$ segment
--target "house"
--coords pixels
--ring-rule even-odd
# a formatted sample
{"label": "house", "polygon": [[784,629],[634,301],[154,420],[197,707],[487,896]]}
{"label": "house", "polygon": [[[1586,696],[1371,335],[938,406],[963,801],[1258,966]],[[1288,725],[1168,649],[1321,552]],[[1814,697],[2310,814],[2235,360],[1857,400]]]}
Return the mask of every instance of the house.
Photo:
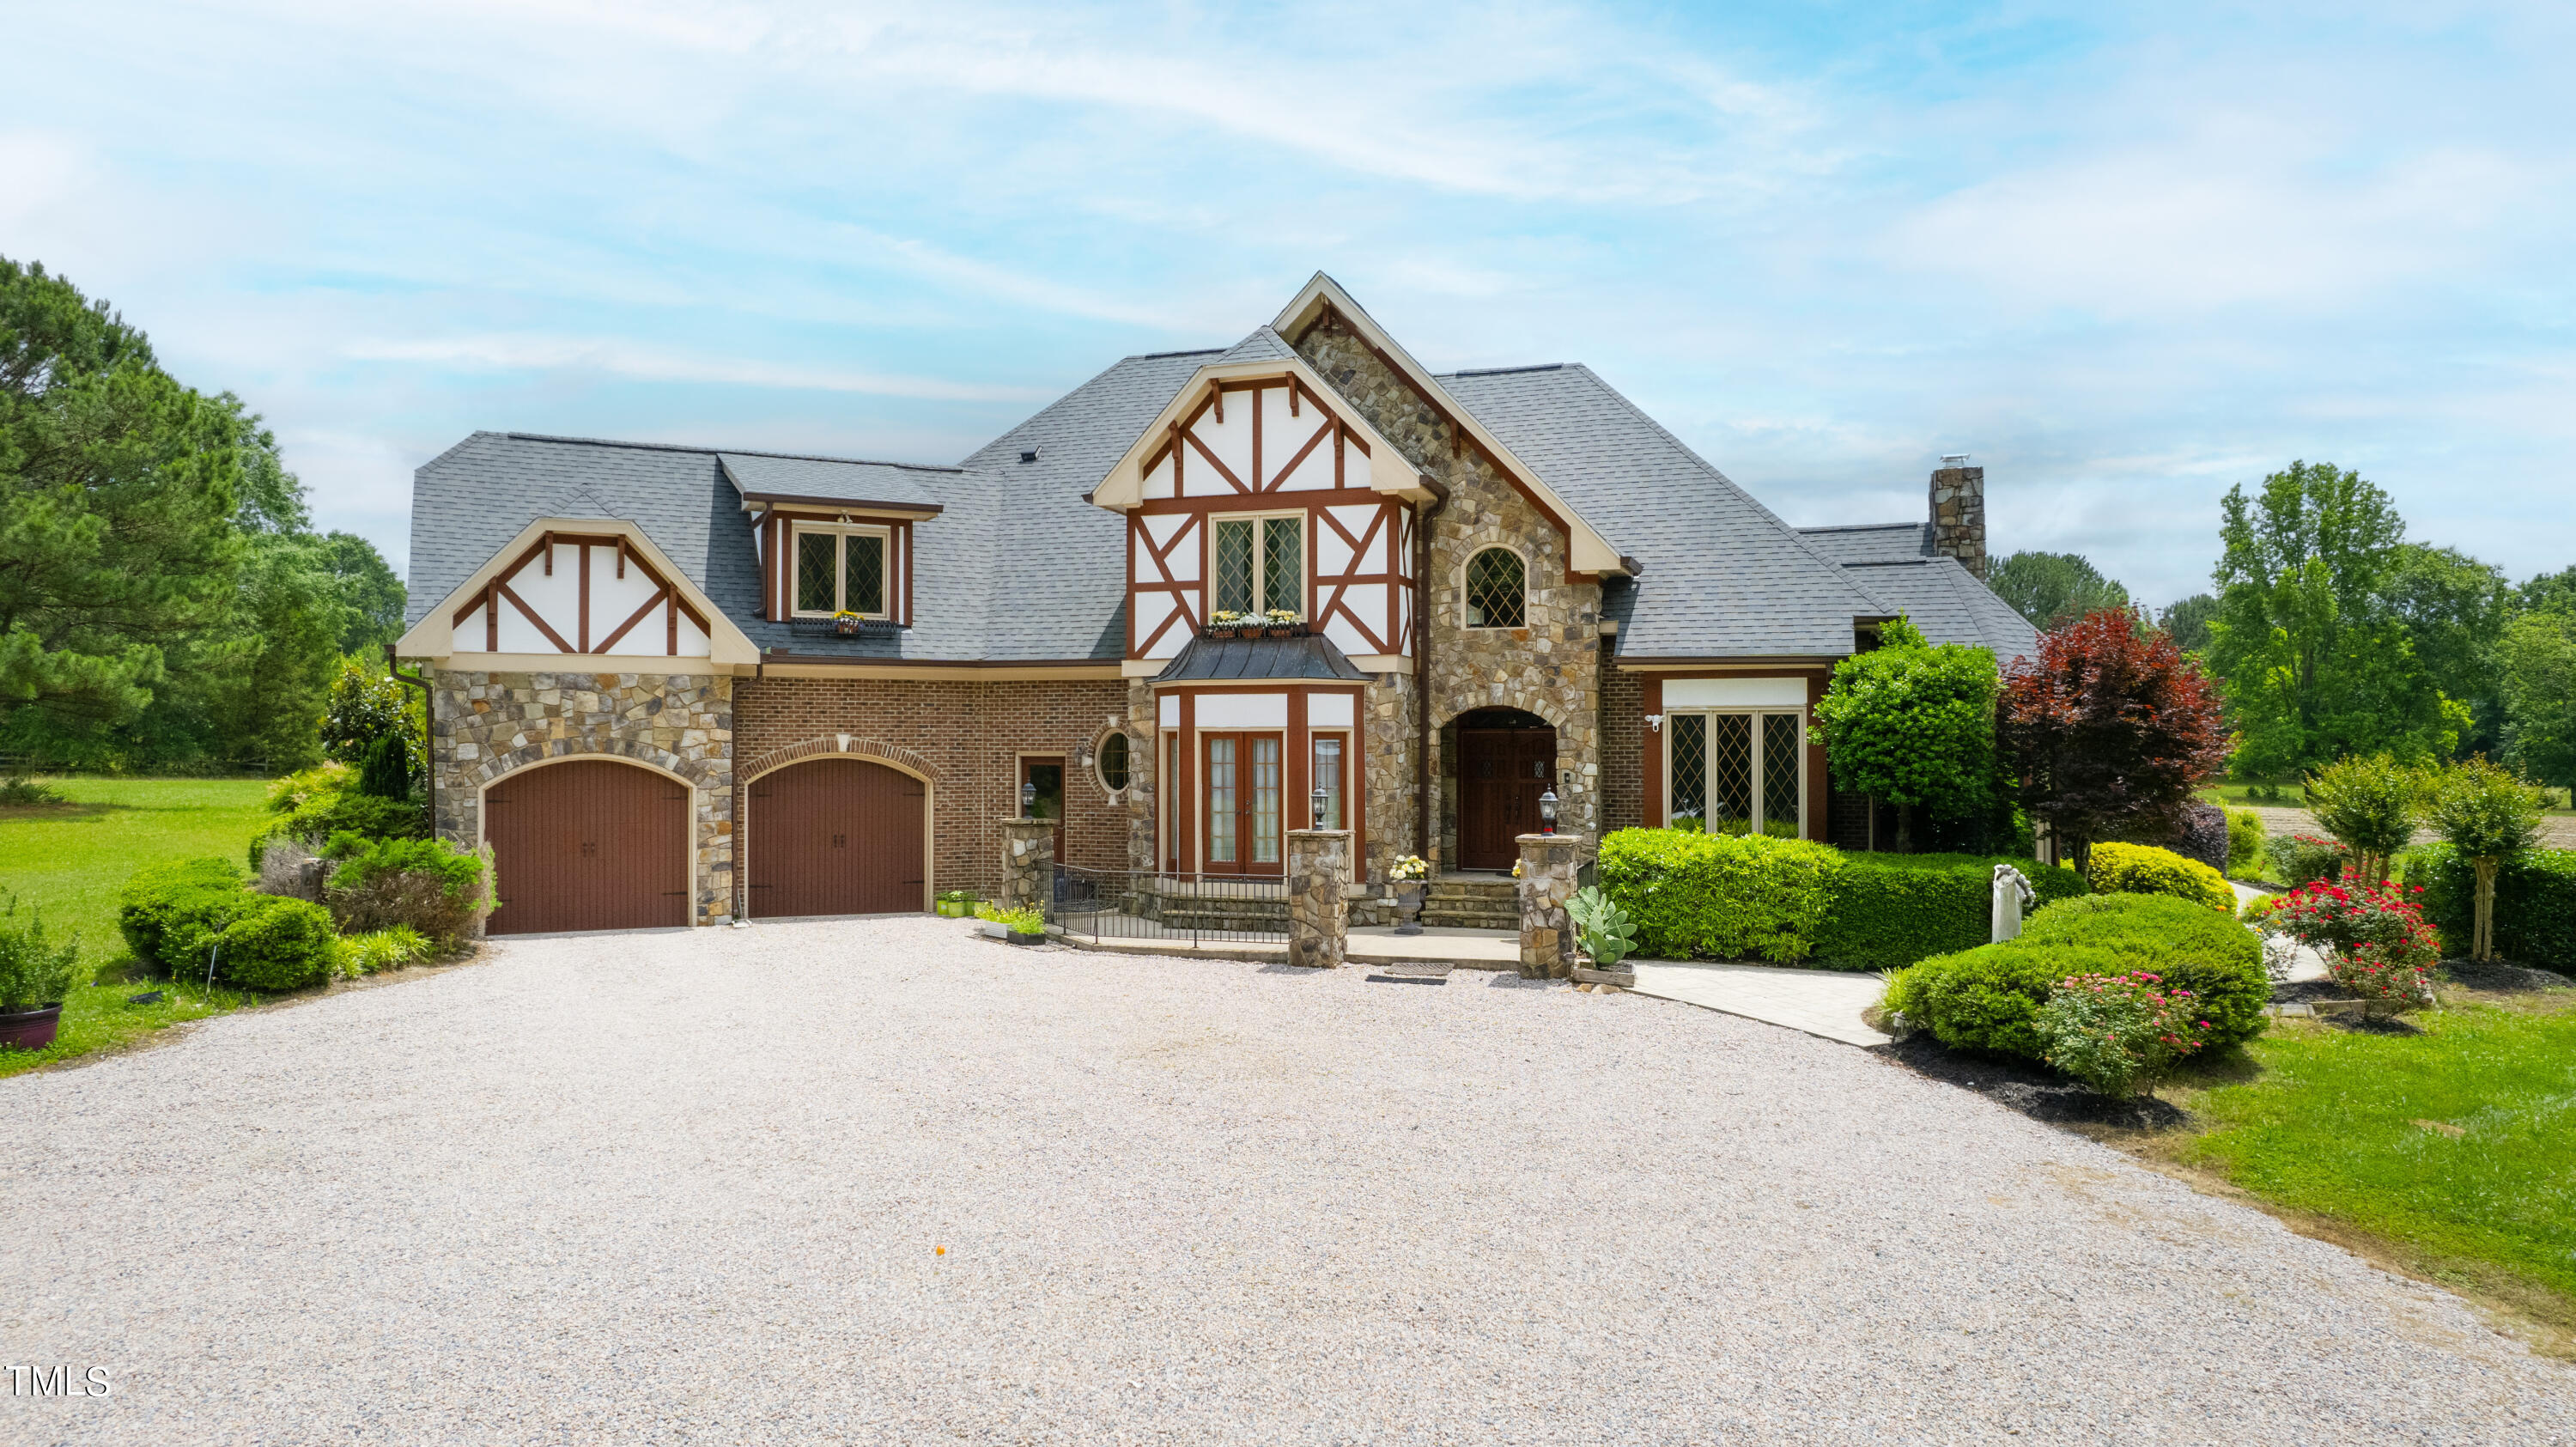
{"label": "house", "polygon": [[[1412,852],[1447,872],[1507,870],[1551,790],[1565,830],[1586,834],[1689,815],[1713,827],[1864,843],[1869,811],[1835,791],[1808,723],[1834,664],[1902,614],[1932,638],[2027,653],[2034,631],[1985,587],[1983,470],[1944,462],[1924,521],[1854,528],[1791,528],[1582,365],[1432,373],[1323,275],[1232,348],[1127,357],[952,467],[488,432],[467,437],[416,474],[409,628],[396,650],[430,676],[435,827],[450,840],[493,845],[500,874],[499,932],[924,909],[935,890],[995,884],[1003,818],[1054,818],[1059,863],[1089,871],[1275,877],[1291,828],[1348,828],[1369,881]],[[1211,626],[1238,613],[1294,621],[1245,638]]]}

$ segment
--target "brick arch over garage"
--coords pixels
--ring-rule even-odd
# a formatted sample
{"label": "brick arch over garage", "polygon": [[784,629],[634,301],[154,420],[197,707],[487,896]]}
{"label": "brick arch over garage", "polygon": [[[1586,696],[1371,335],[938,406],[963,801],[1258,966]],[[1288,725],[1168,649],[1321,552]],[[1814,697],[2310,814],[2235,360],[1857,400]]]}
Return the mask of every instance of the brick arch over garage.
{"label": "brick arch over garage", "polygon": [[941,769],[914,751],[874,738],[834,734],[782,746],[740,763],[734,772],[737,779],[747,782],[789,764],[816,757],[850,757],[887,764],[934,785],[943,782]]}

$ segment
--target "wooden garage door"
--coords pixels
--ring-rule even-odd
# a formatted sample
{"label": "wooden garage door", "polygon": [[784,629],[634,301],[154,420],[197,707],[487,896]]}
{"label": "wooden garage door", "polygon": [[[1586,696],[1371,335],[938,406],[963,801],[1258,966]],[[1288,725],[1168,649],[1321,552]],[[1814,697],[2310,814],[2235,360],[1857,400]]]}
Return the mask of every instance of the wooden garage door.
{"label": "wooden garage door", "polygon": [[835,757],[806,761],[764,775],[749,786],[749,911],[754,918],[911,912],[924,910],[924,784],[886,765]]}
{"label": "wooden garage door", "polygon": [[647,769],[618,762],[582,760],[528,768],[502,779],[485,794],[486,836],[494,850],[500,907],[488,923],[493,934],[684,926],[690,922],[687,786]]}

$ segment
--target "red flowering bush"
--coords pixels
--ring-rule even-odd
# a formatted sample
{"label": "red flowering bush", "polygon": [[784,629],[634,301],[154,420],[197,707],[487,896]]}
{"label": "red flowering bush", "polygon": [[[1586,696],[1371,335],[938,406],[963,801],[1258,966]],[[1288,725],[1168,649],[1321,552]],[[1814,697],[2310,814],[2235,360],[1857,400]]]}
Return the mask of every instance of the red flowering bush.
{"label": "red flowering bush", "polygon": [[2166,987],[2162,977],[2144,970],[2115,975],[2079,974],[2057,982],[2035,1022],[2047,1062],[2107,1096],[2147,1092],[2175,1062],[2203,1047],[2213,1028],[2190,990]]}
{"label": "red flowering bush", "polygon": [[2324,952],[2331,977],[2354,993],[2370,999],[2430,1002],[2430,972],[2440,959],[2439,935],[2421,915],[2421,886],[2364,883],[2357,869],[2348,866],[2337,881],[2317,881],[2280,897],[2261,925],[2268,932],[2292,936]]}

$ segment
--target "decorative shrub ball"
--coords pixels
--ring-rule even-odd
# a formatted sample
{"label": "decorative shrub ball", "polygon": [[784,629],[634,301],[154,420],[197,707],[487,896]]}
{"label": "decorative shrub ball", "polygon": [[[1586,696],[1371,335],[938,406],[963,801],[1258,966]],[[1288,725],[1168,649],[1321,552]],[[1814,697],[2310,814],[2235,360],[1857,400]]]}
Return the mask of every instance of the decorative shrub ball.
{"label": "decorative shrub ball", "polygon": [[308,901],[272,896],[250,896],[257,903],[223,930],[215,977],[241,987],[264,990],[291,990],[321,983],[333,973],[337,958],[337,938],[329,911]]}
{"label": "decorative shrub ball", "polygon": [[134,873],[120,892],[118,921],[121,934],[138,958],[169,972],[190,961],[202,968],[211,942],[258,897],[246,893],[240,868],[224,858],[202,858],[149,866]]}
{"label": "decorative shrub ball", "polygon": [[2095,893],[2159,894],[2190,900],[2233,917],[2236,907],[2235,893],[2217,869],[2174,852],[2147,845],[2104,843],[2092,846],[2087,877]]}

